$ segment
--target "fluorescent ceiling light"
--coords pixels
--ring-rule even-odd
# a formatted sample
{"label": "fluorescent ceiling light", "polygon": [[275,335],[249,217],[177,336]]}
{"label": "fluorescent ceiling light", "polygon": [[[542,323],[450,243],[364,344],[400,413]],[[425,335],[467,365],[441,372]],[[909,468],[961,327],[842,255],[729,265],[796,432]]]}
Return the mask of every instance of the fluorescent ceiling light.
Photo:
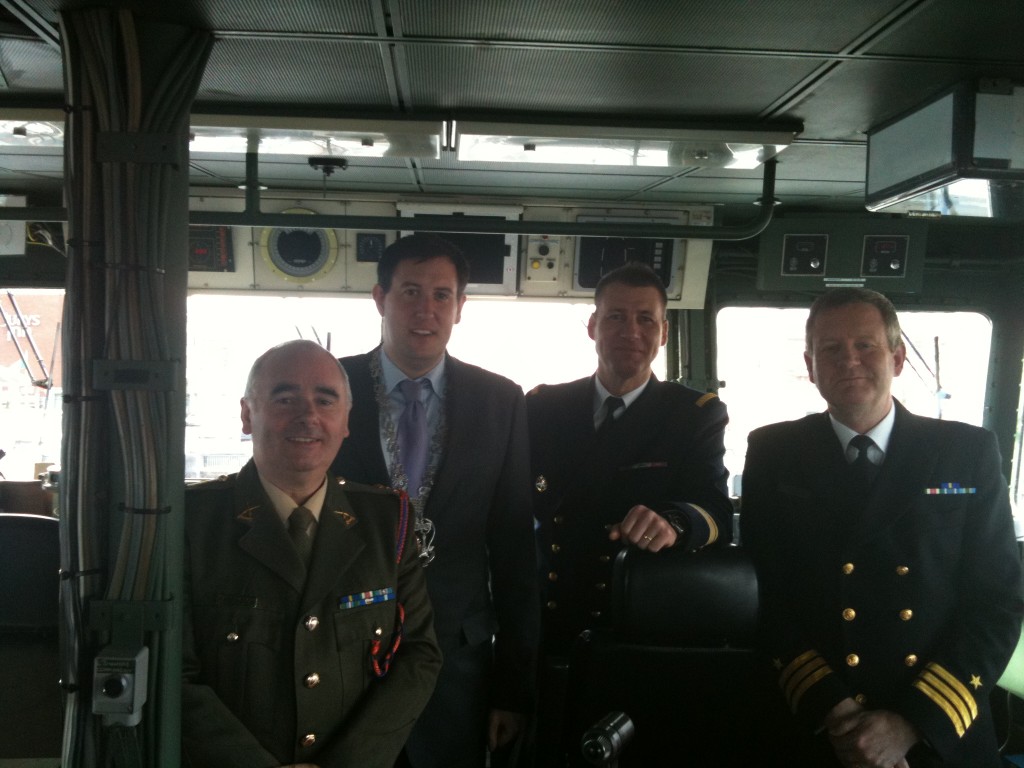
{"label": "fluorescent ceiling light", "polygon": [[194,154],[245,154],[252,144],[261,155],[281,155],[355,157],[399,157],[438,158],[440,154],[440,123],[424,121],[337,121],[318,119],[279,118],[256,119],[249,117],[212,116],[192,116],[190,152]]}
{"label": "fluorescent ceiling light", "polygon": [[0,124],[0,146],[9,147],[55,148],[59,149],[63,148],[64,126],[63,121],[9,120],[2,120]]}
{"label": "fluorescent ceiling light", "polygon": [[691,130],[523,125],[459,122],[457,139],[458,160],[468,162],[542,163],[573,165],[654,167],[711,167],[735,169],[752,169],[779,153],[792,141],[793,133],[784,131],[759,132],[717,131],[709,129]]}

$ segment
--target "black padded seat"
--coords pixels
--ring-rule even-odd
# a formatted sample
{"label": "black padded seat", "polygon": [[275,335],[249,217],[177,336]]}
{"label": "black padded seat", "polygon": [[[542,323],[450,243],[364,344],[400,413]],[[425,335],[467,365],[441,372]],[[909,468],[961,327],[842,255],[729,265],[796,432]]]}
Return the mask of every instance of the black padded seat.
{"label": "black padded seat", "polygon": [[58,757],[61,752],[63,713],[63,698],[59,682],[60,675],[58,625],[59,615],[59,523],[56,518],[44,515],[0,513],[0,668],[0,723],[0,759],[17,758],[21,759]]}
{"label": "black padded seat", "polygon": [[787,744],[794,725],[775,682],[776,673],[769,663],[753,650],[757,627],[758,596],[756,575],[747,553],[739,547],[720,547],[693,553],[670,551],[651,554],[632,548],[622,551],[615,565],[613,591],[613,629],[584,631],[574,647],[570,662],[566,717],[566,749],[572,765],[584,765],[578,744],[584,730],[611,711],[624,711],[635,724],[635,737],[623,752],[619,766],[652,767],[723,768],[786,763]]}

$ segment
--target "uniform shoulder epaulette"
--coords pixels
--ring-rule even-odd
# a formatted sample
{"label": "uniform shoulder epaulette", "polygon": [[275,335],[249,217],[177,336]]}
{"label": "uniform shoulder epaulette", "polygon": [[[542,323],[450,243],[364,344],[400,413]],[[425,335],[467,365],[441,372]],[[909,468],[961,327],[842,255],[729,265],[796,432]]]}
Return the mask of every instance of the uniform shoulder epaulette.
{"label": "uniform shoulder epaulette", "polygon": [[352,481],[340,476],[333,478],[336,483],[341,486],[346,492],[361,493],[366,493],[378,495],[392,495],[396,493],[395,489],[387,485],[381,484],[368,484]]}
{"label": "uniform shoulder epaulette", "polygon": [[709,392],[702,395],[695,401],[695,405],[699,408],[705,405],[718,397],[716,393]]}
{"label": "uniform shoulder epaulette", "polygon": [[232,473],[231,475],[222,475],[217,478],[186,483],[186,491],[200,491],[217,490],[234,486],[237,475]]}

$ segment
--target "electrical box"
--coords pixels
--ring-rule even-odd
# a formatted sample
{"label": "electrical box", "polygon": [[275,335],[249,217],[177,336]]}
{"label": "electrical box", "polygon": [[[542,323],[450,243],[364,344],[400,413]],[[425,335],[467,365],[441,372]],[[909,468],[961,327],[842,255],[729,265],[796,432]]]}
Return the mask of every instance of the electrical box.
{"label": "electrical box", "polygon": [[130,649],[108,646],[101,651],[94,660],[93,697],[93,713],[102,716],[104,725],[136,726],[141,722],[142,708],[147,699],[149,647]]}
{"label": "electrical box", "polygon": [[865,287],[884,293],[917,293],[922,287],[928,222],[920,219],[865,217],[843,220],[796,217],[777,219],[760,235],[757,284],[758,290],[785,290],[816,291],[826,287],[845,285]]}

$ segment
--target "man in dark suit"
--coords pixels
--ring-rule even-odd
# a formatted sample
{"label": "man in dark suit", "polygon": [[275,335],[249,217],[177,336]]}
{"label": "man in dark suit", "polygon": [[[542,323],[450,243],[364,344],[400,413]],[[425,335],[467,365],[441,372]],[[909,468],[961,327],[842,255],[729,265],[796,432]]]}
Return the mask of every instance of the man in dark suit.
{"label": "man in dark suit", "polygon": [[792,710],[807,727],[807,765],[993,768],[1001,764],[988,699],[1018,639],[1022,615],[1020,569],[1007,491],[994,435],[977,427],[914,416],[891,397],[891,382],[902,370],[906,354],[895,310],[885,296],[862,288],[830,289],[813,304],[807,323],[805,358],[809,375],[828,404],[828,412],[762,428],[750,433],[743,482],[741,533],[756,562],[761,588],[765,647],[780,673],[779,684]]}
{"label": "man in dark suit", "polygon": [[595,289],[595,309],[587,329],[596,346],[599,364],[595,375],[565,384],[540,386],[527,397],[534,496],[543,601],[543,654],[541,710],[537,724],[537,756],[542,765],[559,765],[552,753],[572,747],[559,737],[567,658],[576,637],[585,629],[606,626],[610,617],[612,567],[616,554],[626,544],[655,553],[670,548],[693,550],[731,539],[732,506],[727,494],[723,434],[728,419],[725,405],[713,394],[700,392],[674,382],[659,382],[650,367],[668,334],[666,289],[655,272],[642,264],[628,264],[605,275]]}
{"label": "man in dark suit", "polygon": [[241,404],[243,432],[252,435],[253,459],[236,475],[190,487],[186,495],[186,546],[182,722],[183,764],[200,768],[267,768],[286,765],[389,768],[433,688],[442,661],[432,627],[432,614],[405,496],[390,491],[361,486],[327,475],[327,470],[346,434],[350,399],[345,374],[333,357],[311,341],[293,341],[271,349],[255,361]]}
{"label": "man in dark suit", "polygon": [[[332,468],[345,477],[408,489],[417,513],[417,530],[444,663],[436,691],[412,733],[399,764],[421,768],[482,768],[486,752],[509,744],[522,729],[534,695],[532,681],[539,624],[524,401],[521,388],[509,380],[448,356],[445,349],[454,324],[460,320],[469,264],[455,246],[434,235],[416,234],[398,240],[386,249],[378,265],[378,282],[372,293],[383,320],[382,345],[369,353],[343,359],[354,393],[350,438],[344,443]],[[407,415],[415,407],[422,415],[425,438],[406,442],[401,438]],[[429,446],[416,460],[412,445]],[[419,392],[409,395],[409,381]]]}

